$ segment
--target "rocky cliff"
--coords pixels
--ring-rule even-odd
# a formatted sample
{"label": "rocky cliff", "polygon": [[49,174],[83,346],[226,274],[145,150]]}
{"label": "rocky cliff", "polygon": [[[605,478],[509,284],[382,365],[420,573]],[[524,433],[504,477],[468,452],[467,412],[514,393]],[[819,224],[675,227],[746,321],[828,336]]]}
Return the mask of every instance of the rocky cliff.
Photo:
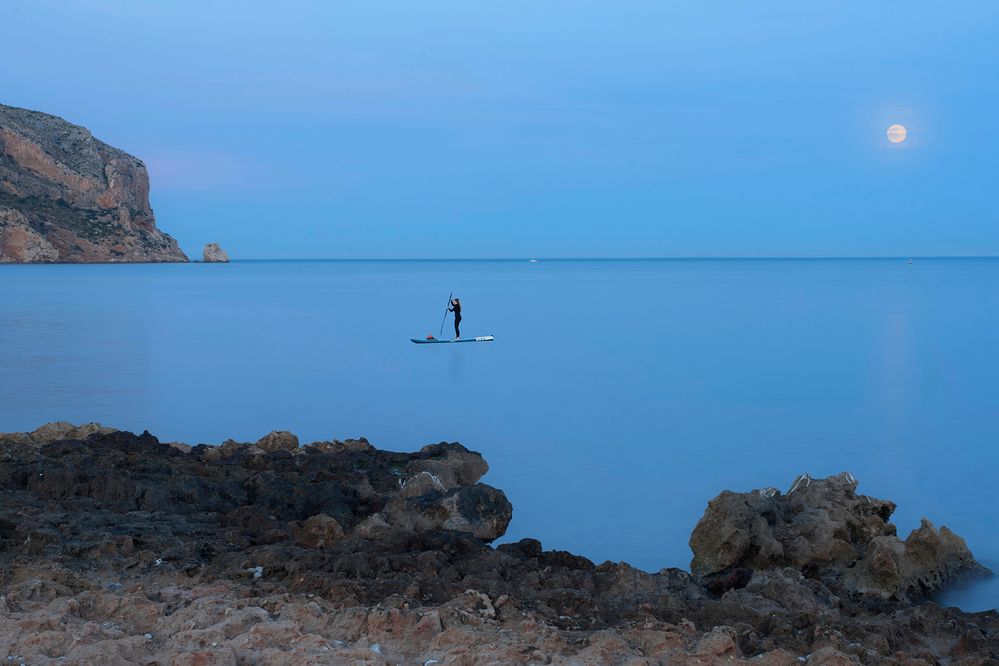
{"label": "rocky cliff", "polygon": [[887,520],[894,505],[856,493],[856,480],[846,474],[821,481],[799,477],[787,492],[724,493],[711,502],[692,536],[693,573],[671,568],[648,574],[621,563],[595,563],[563,551],[545,551],[536,539],[491,547],[511,519],[512,507],[502,492],[480,482],[488,467],[480,455],[454,443],[433,444],[413,453],[380,452],[363,439],[302,445],[288,432],[274,432],[254,443],[227,442],[220,446],[165,444],[151,436],[62,423],[0,437],[0,662],[23,664],[549,664],[650,666],[656,664],[993,664],[999,659],[999,615],[940,608],[925,596],[958,577],[985,573],[958,537],[925,525],[902,543]]}
{"label": "rocky cliff", "polygon": [[93,137],[87,129],[48,114],[0,105],[0,262],[28,263],[39,262],[181,262],[188,261],[174,239],[157,229],[149,200],[149,178],[144,164],[138,159]]}

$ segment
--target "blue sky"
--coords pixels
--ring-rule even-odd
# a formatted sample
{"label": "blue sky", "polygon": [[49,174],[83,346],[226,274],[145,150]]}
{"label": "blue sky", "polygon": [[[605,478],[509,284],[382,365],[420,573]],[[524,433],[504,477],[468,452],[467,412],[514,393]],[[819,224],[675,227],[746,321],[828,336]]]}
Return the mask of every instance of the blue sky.
{"label": "blue sky", "polygon": [[[5,64],[0,69],[0,102],[54,113],[90,128],[95,135],[146,160],[152,175],[152,202],[160,225],[194,257],[208,240],[220,242],[236,258],[954,255],[999,254],[995,168],[999,134],[994,122],[999,104],[999,4],[992,2],[919,3],[905,2],[466,2],[304,2],[9,0],[3,6]],[[884,130],[896,121],[909,127],[907,142],[889,145]]]}

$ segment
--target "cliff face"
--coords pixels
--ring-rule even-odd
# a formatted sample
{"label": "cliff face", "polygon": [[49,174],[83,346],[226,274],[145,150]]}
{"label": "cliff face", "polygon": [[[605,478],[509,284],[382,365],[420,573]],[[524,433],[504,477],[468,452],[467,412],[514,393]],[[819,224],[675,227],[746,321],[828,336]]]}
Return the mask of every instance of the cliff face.
{"label": "cliff face", "polygon": [[155,228],[155,218],[149,204],[149,178],[144,164],[138,159],[93,137],[89,130],[44,113],[0,105],[0,262],[26,263],[41,262],[186,262],[187,258],[173,238]]}

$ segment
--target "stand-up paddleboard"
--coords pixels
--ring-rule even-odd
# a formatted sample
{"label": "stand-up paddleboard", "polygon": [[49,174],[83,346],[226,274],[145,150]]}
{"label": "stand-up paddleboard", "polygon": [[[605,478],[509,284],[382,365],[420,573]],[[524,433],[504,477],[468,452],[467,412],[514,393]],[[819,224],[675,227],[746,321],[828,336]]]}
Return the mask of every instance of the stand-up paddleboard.
{"label": "stand-up paddleboard", "polygon": [[494,336],[490,335],[478,336],[469,338],[447,339],[441,339],[433,337],[430,337],[422,339],[411,339],[412,342],[418,344],[458,343],[479,342],[490,342],[494,340]]}

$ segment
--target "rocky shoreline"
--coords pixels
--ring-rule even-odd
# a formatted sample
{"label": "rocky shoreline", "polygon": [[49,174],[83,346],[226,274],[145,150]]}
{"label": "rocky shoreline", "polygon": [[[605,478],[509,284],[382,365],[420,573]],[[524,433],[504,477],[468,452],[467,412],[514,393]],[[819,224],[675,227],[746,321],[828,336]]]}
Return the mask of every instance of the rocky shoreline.
{"label": "rocky shoreline", "polygon": [[29,433],[0,434],[0,662],[7,664],[711,664],[991,664],[999,660],[999,615],[939,607],[929,598],[959,578],[988,575],[959,536],[926,522],[902,541],[889,521],[895,504],[856,493],[859,482],[847,473],[821,480],[802,475],[784,493],[772,488],[746,493],[724,492],[712,500],[691,536],[692,572],[672,568],[649,574],[622,563],[596,563],[564,551],[545,551],[536,539],[491,547],[505,531],[514,511],[503,492],[479,481],[489,468],[480,455],[454,443],[431,444],[414,453],[380,452],[364,440],[330,441],[301,446],[291,433],[275,432],[254,443],[187,446],[99,426],[56,423]]}

